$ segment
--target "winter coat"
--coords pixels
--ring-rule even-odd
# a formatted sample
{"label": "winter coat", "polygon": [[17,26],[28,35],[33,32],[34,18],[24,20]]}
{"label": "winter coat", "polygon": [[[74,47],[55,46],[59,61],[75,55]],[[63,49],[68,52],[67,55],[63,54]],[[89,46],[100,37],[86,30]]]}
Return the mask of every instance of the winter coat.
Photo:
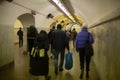
{"label": "winter coat", "polygon": [[48,34],[50,44],[52,44],[52,35],[54,31],[54,29],[51,29],[49,33]]}
{"label": "winter coat", "polygon": [[37,40],[37,44],[34,46],[38,46],[38,49],[44,49],[45,51],[45,56],[43,57],[32,57],[31,62],[32,66],[31,64],[31,67],[30,73],[33,75],[38,75],[36,76],[43,75],[48,75],[49,67],[49,60],[47,52],[49,49],[49,43],[48,36],[43,34],[39,35],[38,34]]}
{"label": "winter coat", "polygon": [[57,50],[61,50],[65,49],[66,43],[67,43],[66,38],[66,33],[64,31],[57,29],[59,30],[55,30],[53,33],[52,40],[53,49]]}
{"label": "winter coat", "polygon": [[87,31],[87,28],[82,28],[81,32],[78,33],[76,37],[75,44],[76,42],[76,48],[77,50],[81,48],[85,48],[86,46],[87,39],[91,44],[94,42],[93,36]]}
{"label": "winter coat", "polygon": [[27,30],[27,37],[28,47],[28,51],[31,52],[32,48],[33,47],[35,42],[36,42],[36,38],[38,35],[37,29],[33,26],[30,26]]}

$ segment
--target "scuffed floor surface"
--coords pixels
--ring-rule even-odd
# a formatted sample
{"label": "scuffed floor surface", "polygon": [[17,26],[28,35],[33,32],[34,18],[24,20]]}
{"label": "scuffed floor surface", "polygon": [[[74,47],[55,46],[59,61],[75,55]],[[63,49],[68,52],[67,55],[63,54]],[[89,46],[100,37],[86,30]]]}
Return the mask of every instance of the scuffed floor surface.
{"label": "scuffed floor surface", "polygon": [[[14,59],[14,66],[9,66],[9,68],[4,70],[0,71],[0,80],[36,80],[36,77],[31,75],[29,72],[29,55],[27,54],[28,55],[23,55],[23,48],[18,48],[18,45],[15,45],[15,49],[13,50],[15,50]],[[54,66],[53,62],[54,60],[50,58],[49,59],[49,69],[50,67],[49,75],[51,75],[51,80],[80,80],[79,78],[80,72],[79,60],[79,56],[78,54],[73,47],[72,44],[70,46],[72,54],[73,52],[74,63],[73,68],[70,70],[69,71],[64,69],[64,71],[63,72],[59,72],[57,76],[55,75],[54,70]],[[90,77],[91,78],[87,79],[86,78],[84,73],[84,78],[82,80],[100,80],[99,75],[95,66],[93,62],[93,58],[92,57],[90,72]],[[45,80],[44,77],[45,76],[39,76],[39,80]],[[50,52],[47,53],[50,55]],[[67,54],[67,49],[66,52]]]}

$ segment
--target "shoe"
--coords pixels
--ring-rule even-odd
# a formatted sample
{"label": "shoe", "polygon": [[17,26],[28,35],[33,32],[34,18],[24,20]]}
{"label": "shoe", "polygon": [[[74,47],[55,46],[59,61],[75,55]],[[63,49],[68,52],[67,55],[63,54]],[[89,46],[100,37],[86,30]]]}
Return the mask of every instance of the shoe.
{"label": "shoe", "polygon": [[55,71],[56,76],[58,73],[58,71]]}
{"label": "shoe", "polygon": [[39,77],[36,77],[35,80],[39,80]]}
{"label": "shoe", "polygon": [[46,79],[46,80],[50,80],[51,78],[51,76],[47,76]]}
{"label": "shoe", "polygon": [[89,78],[89,72],[87,70],[86,74],[86,78]]}
{"label": "shoe", "polygon": [[60,68],[59,71],[62,72],[63,70],[63,68]]}
{"label": "shoe", "polygon": [[80,74],[80,79],[83,79],[83,73]]}
{"label": "shoe", "polygon": [[51,59],[53,59],[53,56],[50,56]]}
{"label": "shoe", "polygon": [[58,72],[58,69],[55,69],[55,73],[57,76]]}

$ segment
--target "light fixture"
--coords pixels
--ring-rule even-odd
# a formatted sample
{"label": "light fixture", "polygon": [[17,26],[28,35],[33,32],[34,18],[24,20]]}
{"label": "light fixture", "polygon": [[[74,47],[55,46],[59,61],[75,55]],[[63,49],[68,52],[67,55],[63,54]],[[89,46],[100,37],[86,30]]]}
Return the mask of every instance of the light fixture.
{"label": "light fixture", "polygon": [[46,16],[49,20],[49,18],[53,18],[54,16],[50,13]]}
{"label": "light fixture", "polygon": [[58,6],[64,14],[68,16],[73,22],[76,22],[74,18],[70,12],[69,12],[64,3],[60,0],[48,0]]}
{"label": "light fixture", "polygon": [[36,11],[32,10],[31,9],[31,14],[34,15],[36,15]]}
{"label": "light fixture", "polygon": [[11,2],[14,0],[7,0],[5,1]]}

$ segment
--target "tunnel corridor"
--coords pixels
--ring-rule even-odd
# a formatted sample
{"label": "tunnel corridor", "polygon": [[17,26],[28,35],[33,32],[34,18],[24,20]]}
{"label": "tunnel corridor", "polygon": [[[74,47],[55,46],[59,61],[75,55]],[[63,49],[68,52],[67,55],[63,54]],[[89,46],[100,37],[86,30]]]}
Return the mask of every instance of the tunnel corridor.
{"label": "tunnel corridor", "polygon": [[[88,30],[93,36],[95,41],[93,45],[95,55],[92,58],[91,68],[90,73],[90,78],[87,80],[119,80],[120,78],[120,0],[0,0],[0,37],[1,35],[0,42],[0,80],[33,80],[36,78],[35,77],[29,74],[29,55],[24,55],[23,52],[27,52],[27,30],[29,26],[33,25],[37,28],[38,32],[42,30],[46,30],[48,33],[52,26],[55,26],[60,23],[63,27],[63,30],[71,29],[75,28],[79,34],[82,27],[82,24],[86,23],[88,26]],[[54,72],[53,71],[54,68],[53,63],[53,59],[49,59],[50,62],[49,67],[50,65],[50,70],[51,80],[79,80],[80,72],[78,54],[75,50],[73,46],[71,45],[71,41],[70,46],[71,52],[73,53],[74,61],[74,67],[70,70],[68,71],[64,69],[64,71],[60,72],[58,76],[55,76]],[[21,26],[24,33],[23,46],[24,47],[20,48],[18,46],[18,39],[17,32]],[[39,76],[39,80],[44,80],[43,76]],[[86,80],[85,75],[83,80]],[[50,50],[48,53],[50,57]]]}

